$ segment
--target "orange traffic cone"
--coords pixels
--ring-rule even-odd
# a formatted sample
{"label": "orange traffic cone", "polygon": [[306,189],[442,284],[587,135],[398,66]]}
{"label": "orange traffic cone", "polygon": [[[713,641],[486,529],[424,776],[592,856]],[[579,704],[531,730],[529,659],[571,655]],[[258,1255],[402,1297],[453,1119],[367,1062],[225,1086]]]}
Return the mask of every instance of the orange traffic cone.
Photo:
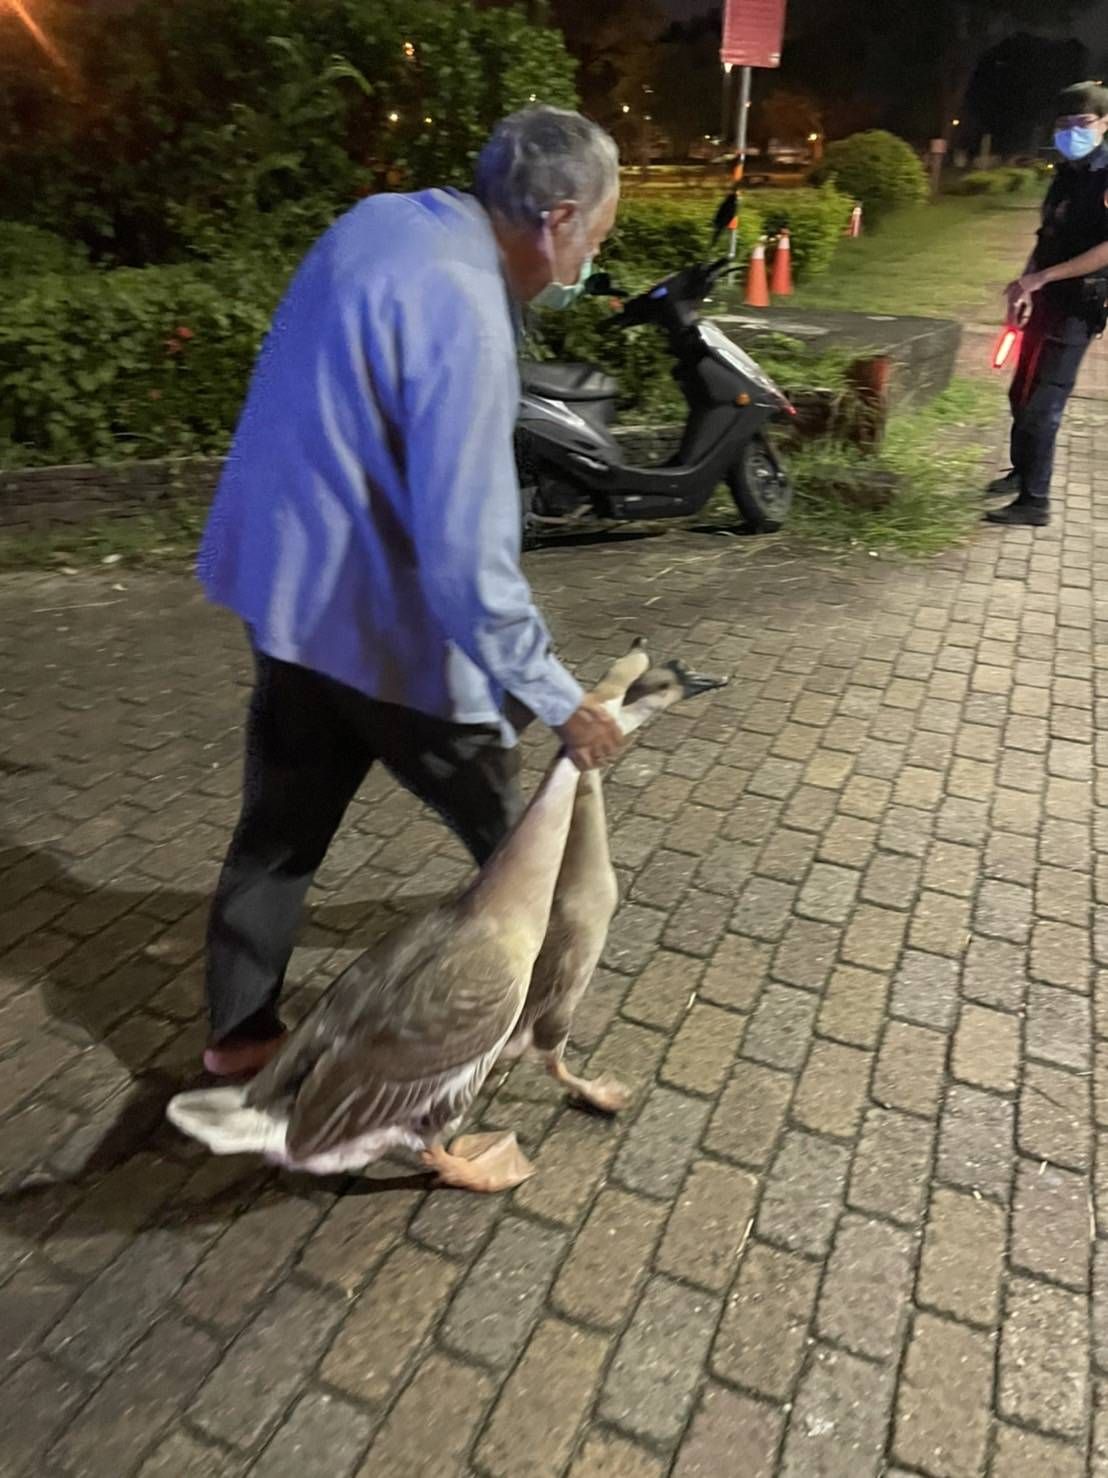
{"label": "orange traffic cone", "polygon": [[848,232],[849,238],[857,238],[862,235],[863,213],[862,205],[858,204],[853,209]]}
{"label": "orange traffic cone", "polygon": [[768,308],[770,304],[767,276],[765,242],[763,238],[754,248],[750,261],[746,289],[745,302],[748,307]]}
{"label": "orange traffic cone", "polygon": [[793,288],[791,262],[791,244],[788,230],[782,230],[778,238],[773,265],[771,291],[774,296],[787,296],[792,294]]}

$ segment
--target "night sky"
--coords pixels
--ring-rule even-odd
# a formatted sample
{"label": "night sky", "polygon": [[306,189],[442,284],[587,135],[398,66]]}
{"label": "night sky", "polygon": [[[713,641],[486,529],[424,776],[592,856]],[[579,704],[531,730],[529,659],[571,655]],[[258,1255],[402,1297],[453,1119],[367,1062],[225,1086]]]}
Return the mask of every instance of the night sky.
{"label": "night sky", "polygon": [[[1064,35],[1078,34],[1090,47],[1094,61],[1108,61],[1108,3],[1104,0],[1094,0],[1085,16],[1073,26],[1061,28]],[[661,0],[662,6],[676,18],[684,18],[705,13],[712,8],[712,0]]]}

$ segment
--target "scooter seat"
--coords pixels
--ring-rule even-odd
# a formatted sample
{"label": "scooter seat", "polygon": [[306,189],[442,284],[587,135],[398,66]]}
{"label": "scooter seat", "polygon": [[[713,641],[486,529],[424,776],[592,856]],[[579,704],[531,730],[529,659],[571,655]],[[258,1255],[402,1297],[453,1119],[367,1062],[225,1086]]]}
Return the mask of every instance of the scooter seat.
{"label": "scooter seat", "polygon": [[521,366],[521,377],[523,388],[543,397],[564,402],[593,402],[611,400],[619,396],[619,383],[603,372],[591,366],[572,363],[548,362],[524,362]]}

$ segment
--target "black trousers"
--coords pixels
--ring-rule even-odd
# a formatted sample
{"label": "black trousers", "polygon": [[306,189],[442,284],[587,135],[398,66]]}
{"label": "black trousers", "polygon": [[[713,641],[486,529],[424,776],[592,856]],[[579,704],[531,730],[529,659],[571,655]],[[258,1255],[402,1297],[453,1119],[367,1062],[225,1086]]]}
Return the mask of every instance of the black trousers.
{"label": "black trousers", "polygon": [[1084,319],[1045,312],[1034,316],[1024,335],[1019,363],[1009,392],[1013,416],[1011,443],[1011,464],[1020,478],[1022,498],[1046,502],[1049,498],[1057,439],[1064,412],[1093,335]]}
{"label": "black trousers", "polygon": [[278,1001],[309,887],[353,797],[375,761],[383,764],[406,788],[442,815],[481,865],[522,812],[519,750],[505,747],[498,727],[457,725],[375,700],[323,675],[255,653],[256,681],[248,713],[242,810],[218,884],[208,928],[207,989],[212,1038],[245,1037],[266,1039],[279,1031]]}

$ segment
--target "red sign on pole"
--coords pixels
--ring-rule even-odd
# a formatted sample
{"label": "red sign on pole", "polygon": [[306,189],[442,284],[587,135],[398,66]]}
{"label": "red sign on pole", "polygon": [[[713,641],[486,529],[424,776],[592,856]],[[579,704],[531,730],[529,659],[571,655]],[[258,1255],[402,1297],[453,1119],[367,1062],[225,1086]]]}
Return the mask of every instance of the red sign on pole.
{"label": "red sign on pole", "polygon": [[784,35],[786,0],[726,0],[721,58],[725,64],[743,67],[776,68],[780,66]]}

